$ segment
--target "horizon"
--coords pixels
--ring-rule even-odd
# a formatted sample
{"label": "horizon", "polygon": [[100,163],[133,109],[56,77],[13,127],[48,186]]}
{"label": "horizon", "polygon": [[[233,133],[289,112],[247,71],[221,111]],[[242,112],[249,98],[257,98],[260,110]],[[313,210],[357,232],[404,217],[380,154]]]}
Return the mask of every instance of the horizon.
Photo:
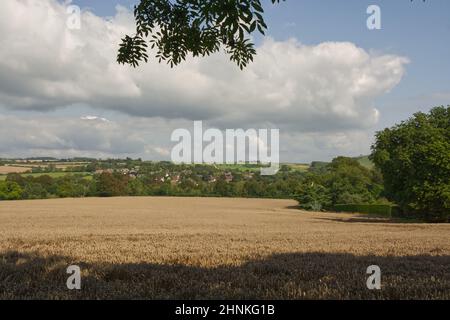
{"label": "horizon", "polygon": [[[252,161],[242,162],[237,162],[233,164],[221,163],[205,163],[207,162],[199,163],[176,163],[172,161],[168,160],[149,160],[138,158],[96,158],[79,156],[75,157],[67,158],[59,158],[42,156],[40,157],[24,157],[0,158],[0,161],[29,161],[52,162],[58,161],[65,162],[63,161],[84,160],[107,161],[112,160],[116,161],[125,160],[137,161],[148,162],[168,162],[177,165],[219,165],[228,166],[239,165],[256,165],[261,163]],[[280,162],[280,165],[289,164],[300,164],[309,165],[314,162],[330,163],[333,159],[341,157],[351,158],[352,159],[369,158],[370,155],[364,155],[362,154],[357,156],[342,156],[338,155],[329,161],[318,160],[314,160],[310,162]]]}

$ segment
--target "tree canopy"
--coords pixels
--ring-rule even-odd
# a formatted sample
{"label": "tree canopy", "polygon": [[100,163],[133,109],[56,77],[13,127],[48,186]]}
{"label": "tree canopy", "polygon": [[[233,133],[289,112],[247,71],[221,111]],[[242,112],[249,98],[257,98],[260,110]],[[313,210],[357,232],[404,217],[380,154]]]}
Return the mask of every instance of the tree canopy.
{"label": "tree canopy", "polygon": [[[133,36],[127,35],[123,38],[119,49],[117,61],[123,64],[129,64],[136,68],[141,61],[147,62],[149,58],[147,48],[156,49],[156,57],[160,62],[165,61],[173,67],[185,60],[188,54],[195,56],[206,56],[216,52],[223,48],[230,58],[242,69],[252,60],[256,52],[250,35],[255,32],[265,34],[267,26],[263,16],[264,10],[260,0],[142,0],[135,8],[134,13],[136,24],[136,32]],[[274,4],[285,0],[269,0]]]}
{"label": "tree canopy", "polygon": [[383,175],[386,195],[401,206],[405,212],[418,215],[430,221],[446,221],[450,216],[450,106],[433,108],[428,114],[420,112],[415,114],[412,118],[393,127],[377,133],[375,143],[372,147],[373,153],[371,157],[375,164],[381,171]]}
{"label": "tree canopy", "polygon": [[383,189],[382,184],[382,178],[378,171],[371,170],[361,165],[357,160],[346,157],[336,157],[331,163],[318,167],[312,165],[307,176],[302,182],[297,194],[297,199],[300,205],[303,209],[316,210],[334,210],[334,207],[339,204],[369,204],[380,203]]}

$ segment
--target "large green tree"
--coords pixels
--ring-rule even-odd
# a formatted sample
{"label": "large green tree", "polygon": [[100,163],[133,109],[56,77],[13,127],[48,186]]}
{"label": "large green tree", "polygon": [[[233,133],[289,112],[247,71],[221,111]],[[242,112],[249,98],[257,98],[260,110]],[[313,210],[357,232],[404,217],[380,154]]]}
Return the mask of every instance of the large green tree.
{"label": "large green tree", "polygon": [[390,128],[377,133],[375,143],[372,147],[373,152],[371,158],[383,174],[386,194],[392,200],[398,203],[407,214],[419,215],[428,221],[447,221],[450,216],[450,106],[433,108],[429,113],[418,112],[408,120]]}

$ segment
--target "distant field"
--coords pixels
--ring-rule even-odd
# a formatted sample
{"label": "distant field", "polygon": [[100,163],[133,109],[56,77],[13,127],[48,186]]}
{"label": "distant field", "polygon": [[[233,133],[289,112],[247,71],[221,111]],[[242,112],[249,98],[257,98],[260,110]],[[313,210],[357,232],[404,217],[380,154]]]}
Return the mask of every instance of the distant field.
{"label": "distant field", "polygon": [[[25,177],[28,176],[37,177],[45,175],[47,175],[53,178],[64,177],[62,176],[71,175],[81,175],[85,176],[85,178],[89,180],[92,179],[92,174],[88,172],[52,172],[48,173],[28,173],[20,174]],[[0,175],[0,181],[5,180],[7,176],[5,175]]]}
{"label": "distant field", "polygon": [[20,167],[26,167],[30,168],[35,167],[39,167],[46,168],[50,166],[53,166],[58,169],[64,169],[71,168],[79,166],[87,165],[89,163],[85,162],[34,162],[32,163],[21,163],[15,164],[15,166]]}
{"label": "distant field", "polygon": [[19,173],[29,172],[31,171],[31,167],[13,166],[0,166],[0,174]]}
{"label": "distant field", "polygon": [[255,165],[239,164],[217,164],[213,166],[221,170],[229,170],[245,172],[249,171],[252,172],[259,172],[262,165],[258,165],[254,164]]}
{"label": "distant field", "polygon": [[[309,213],[296,210],[294,201],[277,200],[207,198],[87,198],[7,202],[0,202],[0,299],[33,298],[87,298],[140,298],[144,299],[191,298],[269,299],[274,298],[297,299],[309,298],[344,299],[369,299],[450,298],[450,225],[402,224],[364,218],[349,214]],[[67,265],[78,264],[82,270],[82,291],[68,291],[65,286]],[[371,291],[366,288],[366,268],[374,263],[382,269],[382,291]]]}
{"label": "distant field", "polygon": [[360,156],[355,158],[361,165],[367,168],[372,169],[374,167],[374,163],[369,159],[369,156]]}
{"label": "distant field", "polygon": [[[263,165],[258,165],[232,164],[220,164],[214,166],[222,170],[231,170],[244,172],[248,171],[253,172],[260,172],[260,170]],[[298,171],[303,171],[301,172],[307,171],[310,166],[309,164],[285,163],[279,165],[286,165],[292,169]]]}
{"label": "distant field", "polygon": [[293,163],[291,164],[287,164],[288,166],[294,170],[299,171],[305,172],[306,171],[310,168],[310,165],[308,164],[299,164]]}

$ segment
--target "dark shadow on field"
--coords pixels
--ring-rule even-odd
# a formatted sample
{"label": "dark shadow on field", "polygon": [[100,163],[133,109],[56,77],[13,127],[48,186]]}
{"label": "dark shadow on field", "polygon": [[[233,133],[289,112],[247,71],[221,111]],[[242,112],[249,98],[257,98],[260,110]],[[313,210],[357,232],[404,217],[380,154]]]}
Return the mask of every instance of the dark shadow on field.
{"label": "dark shadow on field", "polygon": [[[326,212],[326,213],[336,215],[333,218],[328,216],[327,217],[317,218],[315,219],[322,220],[326,220],[336,222],[341,222],[362,223],[400,223],[404,224],[417,223],[421,223],[416,220],[412,220],[393,218],[389,218],[381,216],[364,214],[352,213]],[[310,212],[303,209],[297,205],[292,206],[286,206],[285,209],[298,210],[298,214],[307,214]],[[351,214],[354,216],[350,217],[346,216],[345,218],[342,214]]]}
{"label": "dark shadow on field", "polygon": [[[175,264],[165,265],[148,263],[126,264],[89,264],[76,261],[69,257],[57,256],[44,256],[37,253],[25,254],[13,251],[0,254],[0,299],[450,299],[450,256],[418,256],[396,257],[358,256],[349,254],[313,253],[298,253],[278,254],[257,260],[251,260],[241,266],[221,266],[213,268],[205,268]],[[82,270],[82,290],[69,291],[66,286],[66,267],[73,264],[79,265]],[[367,275],[366,270],[368,266],[374,264],[380,266],[382,273],[382,290],[369,291],[366,286]]]}
{"label": "dark shadow on field", "polygon": [[357,215],[350,217],[339,217],[337,212],[335,218],[330,217],[316,218],[319,220],[336,222],[343,223],[379,223],[402,224],[422,224],[425,222],[409,219],[411,220],[403,219],[389,218],[377,216]]}
{"label": "dark shadow on field", "polygon": [[[425,222],[415,219],[390,218],[381,216],[365,214],[352,213],[344,212],[346,213],[332,212],[325,212],[329,215],[322,217],[315,217],[315,219],[320,220],[336,222],[351,223],[386,223],[409,224],[420,224]],[[302,210],[297,212],[300,214],[307,214],[311,212],[302,209],[298,206],[288,206],[284,209],[298,210]],[[330,217],[330,213],[336,216],[334,217]],[[343,216],[345,213],[347,216]],[[353,215],[350,217],[347,215]]]}
{"label": "dark shadow on field", "polygon": [[284,207],[285,209],[296,210],[301,210],[305,211],[298,205],[292,205]]}

